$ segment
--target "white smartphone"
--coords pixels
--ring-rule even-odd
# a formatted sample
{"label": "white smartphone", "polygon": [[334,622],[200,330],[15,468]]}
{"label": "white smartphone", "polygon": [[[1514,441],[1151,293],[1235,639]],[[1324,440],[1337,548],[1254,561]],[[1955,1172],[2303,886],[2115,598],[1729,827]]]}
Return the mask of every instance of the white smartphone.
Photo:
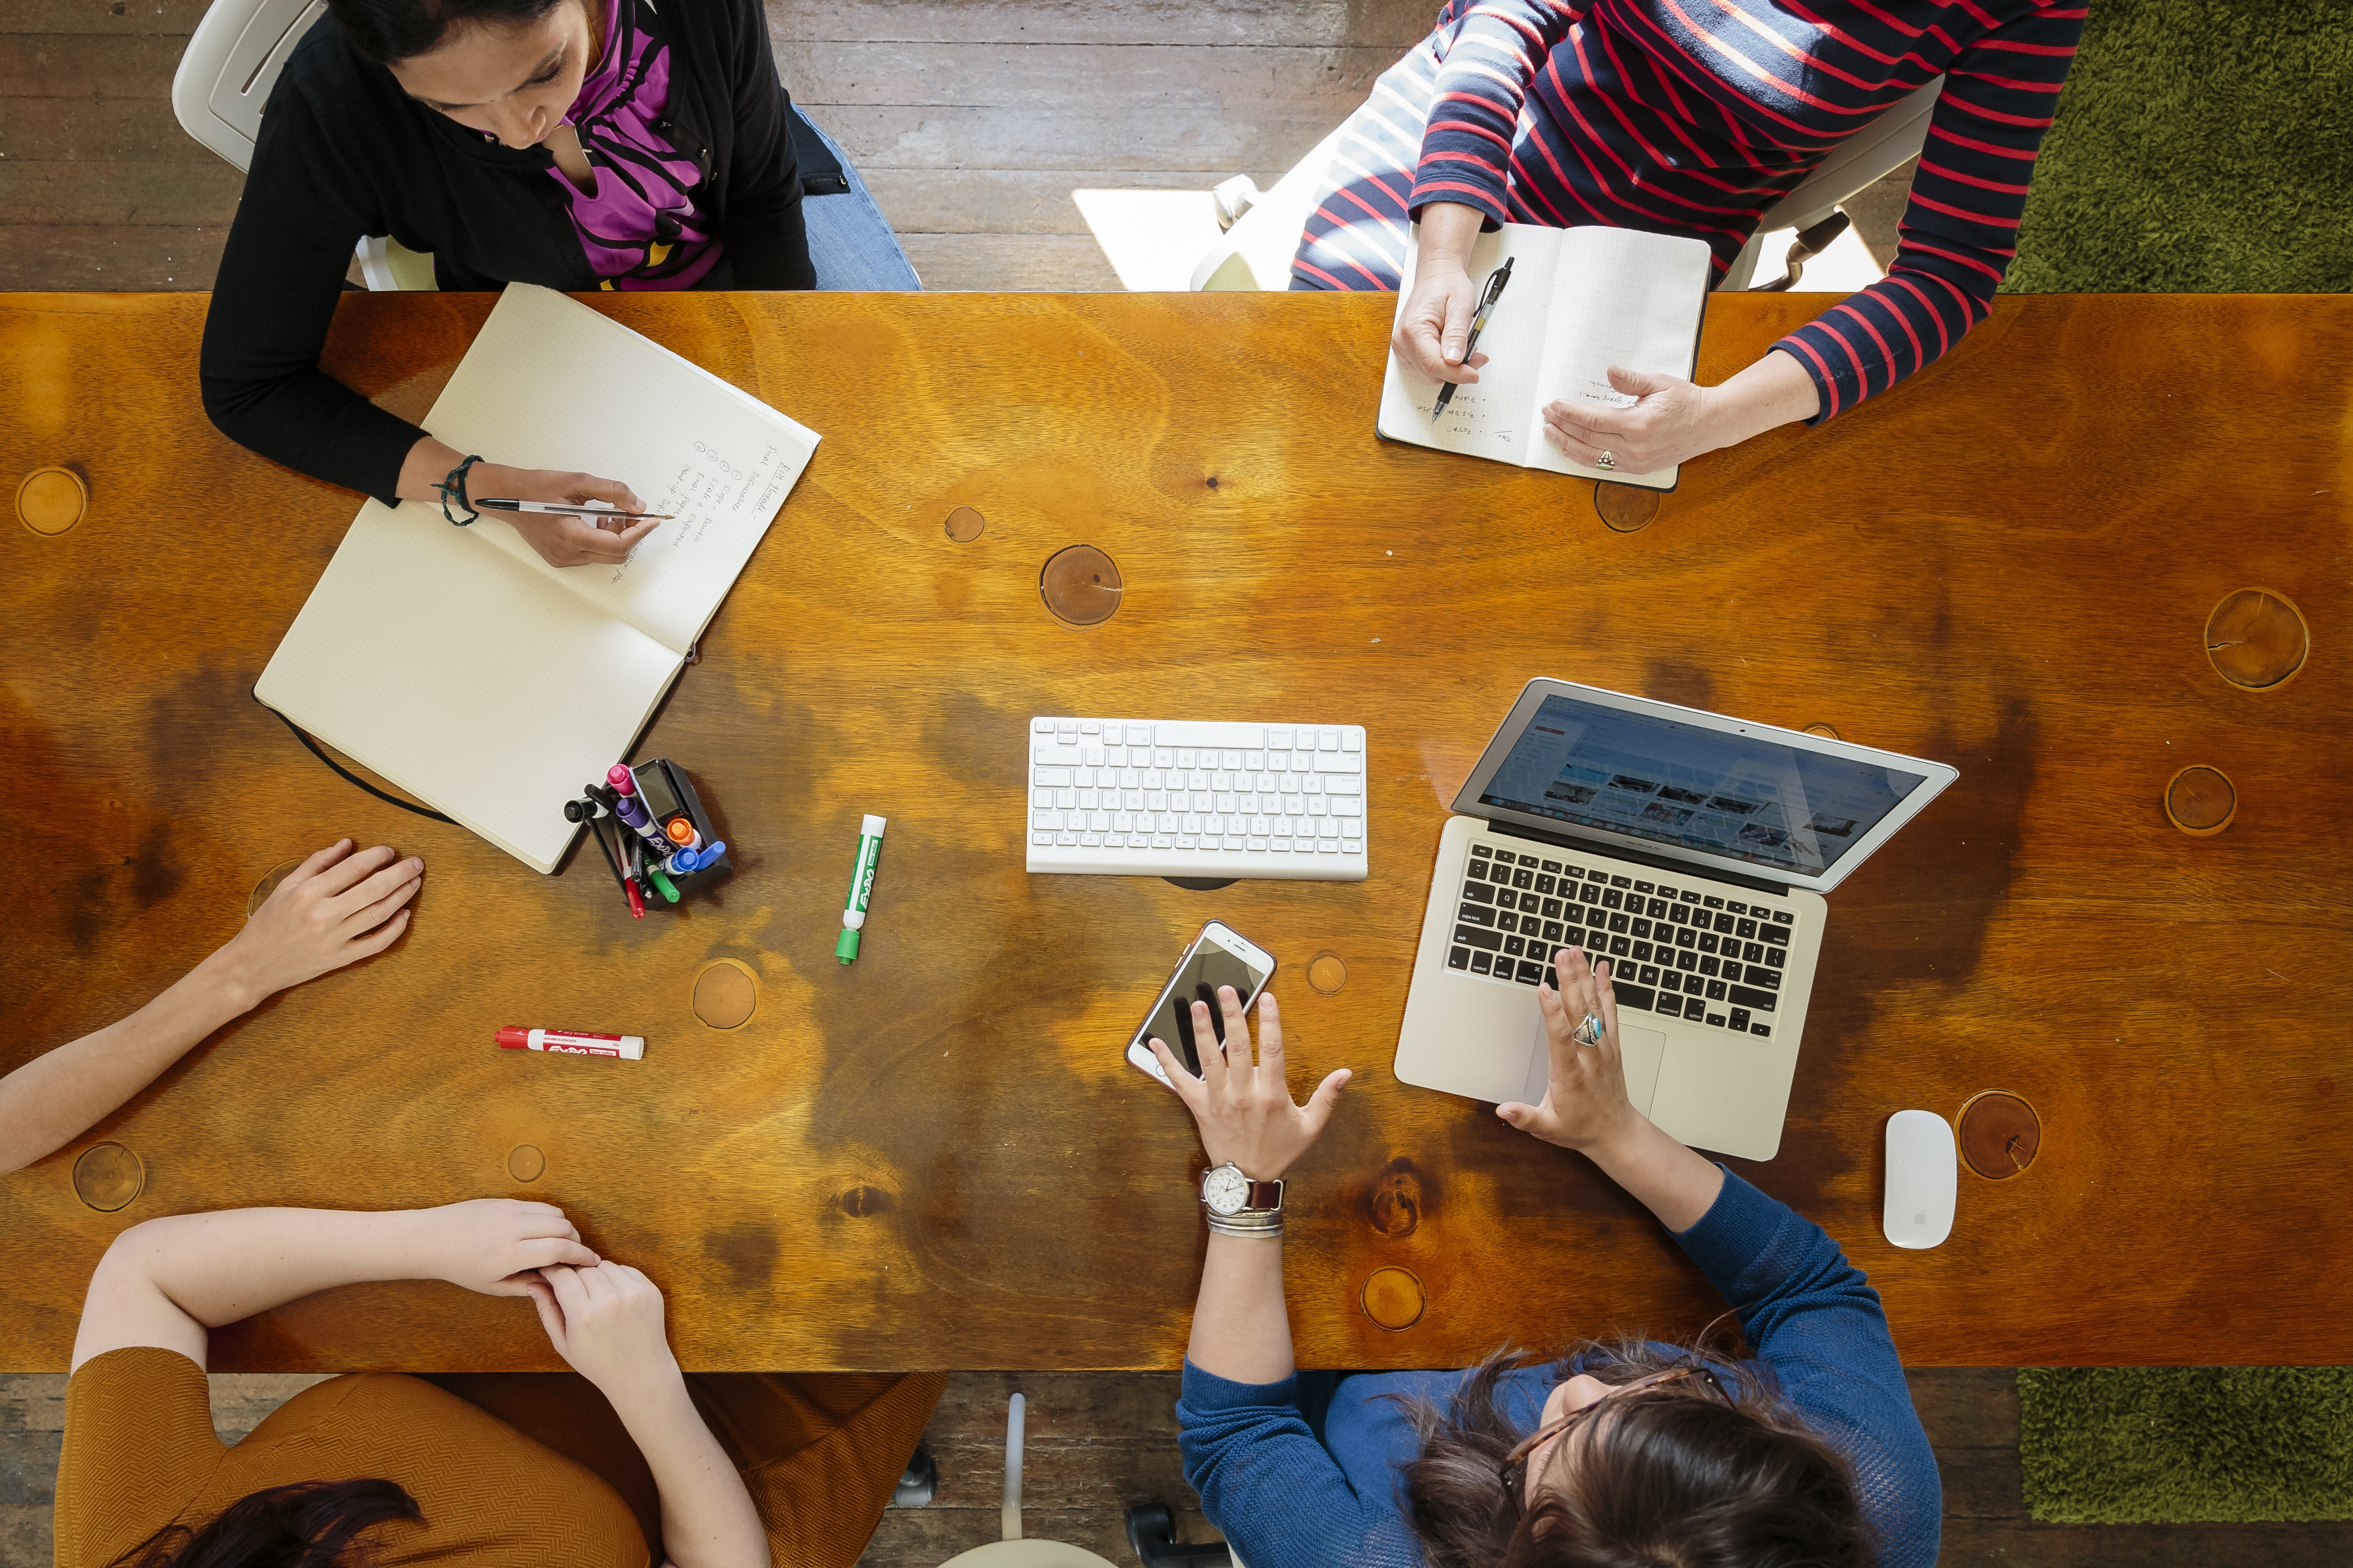
{"label": "white smartphone", "polygon": [[1124,1053],[1130,1063],[1166,1085],[1168,1079],[1146,1041],[1155,1036],[1169,1044],[1190,1072],[1200,1073],[1198,1050],[1194,1037],[1190,1008],[1194,1000],[1208,1002],[1217,1042],[1222,1044],[1226,1025],[1215,994],[1219,986],[1232,985],[1247,1010],[1277,967],[1273,956],[1220,921],[1208,921],[1181,955],[1154,1005],[1133,1035]]}

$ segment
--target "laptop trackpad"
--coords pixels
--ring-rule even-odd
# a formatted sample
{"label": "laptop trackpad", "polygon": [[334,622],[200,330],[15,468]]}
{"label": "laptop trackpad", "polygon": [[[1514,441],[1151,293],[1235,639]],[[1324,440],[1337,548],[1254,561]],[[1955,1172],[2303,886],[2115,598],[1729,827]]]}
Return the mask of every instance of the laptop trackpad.
{"label": "laptop trackpad", "polygon": [[[1633,1109],[1646,1117],[1650,1117],[1667,1039],[1662,1033],[1630,1025],[1621,1012],[1619,1029],[1627,1091]],[[1532,1058],[1522,1099],[1530,1105],[1539,1104],[1547,1091],[1549,1070],[1549,1045],[1541,1017],[1536,1027]]]}

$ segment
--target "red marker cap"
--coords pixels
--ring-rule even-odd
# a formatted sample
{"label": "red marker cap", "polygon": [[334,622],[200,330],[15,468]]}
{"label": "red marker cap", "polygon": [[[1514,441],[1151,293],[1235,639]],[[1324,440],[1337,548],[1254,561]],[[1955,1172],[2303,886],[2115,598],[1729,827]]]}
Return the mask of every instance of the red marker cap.
{"label": "red marker cap", "polygon": [[526,1028],[518,1026],[500,1028],[496,1036],[499,1047],[510,1049],[524,1049],[528,1047],[528,1036],[530,1031]]}

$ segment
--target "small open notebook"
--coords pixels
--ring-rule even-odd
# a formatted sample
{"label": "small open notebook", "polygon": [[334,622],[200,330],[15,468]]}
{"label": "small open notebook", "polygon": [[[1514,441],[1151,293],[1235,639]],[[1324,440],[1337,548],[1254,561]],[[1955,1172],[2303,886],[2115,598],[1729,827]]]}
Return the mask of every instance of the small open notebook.
{"label": "small open notebook", "polygon": [[424,424],[440,440],[512,466],[589,472],[627,482],[652,511],[679,514],[645,535],[623,566],[550,567],[497,512],[453,528],[433,504],[366,502],[254,689],[260,702],[540,871],[552,872],[576,832],[561,807],[625,756],[814,453],[818,436],[724,381],[560,293],[510,284]]}
{"label": "small open notebook", "polygon": [[[1611,366],[1693,377],[1710,277],[1711,251],[1702,240],[1601,226],[1558,229],[1507,223],[1476,241],[1467,270],[1474,288],[1483,289],[1491,273],[1513,258],[1512,279],[1490,315],[1475,351],[1490,355],[1478,384],[1462,385],[1435,421],[1431,412],[1441,384],[1422,379],[1389,355],[1377,429],[1383,437],[1531,468],[1659,489],[1673,489],[1678,470],[1673,467],[1648,473],[1600,469],[1570,461],[1545,436],[1541,409],[1556,400],[1626,406],[1636,400],[1613,389],[1606,374]],[[1414,282],[1411,247],[1398,301],[1401,311]]]}

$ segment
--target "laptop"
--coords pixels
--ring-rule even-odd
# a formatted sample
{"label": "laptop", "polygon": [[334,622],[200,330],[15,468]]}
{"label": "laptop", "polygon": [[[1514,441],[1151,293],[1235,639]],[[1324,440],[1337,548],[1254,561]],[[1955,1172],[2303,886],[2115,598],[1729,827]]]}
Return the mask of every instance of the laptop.
{"label": "laptop", "polygon": [[1441,839],[1394,1067],[1400,1081],[1479,1100],[1539,1102],[1546,1091],[1550,1057],[1534,990],[1562,947],[1611,959],[1628,1089],[1635,1108],[1683,1143],[1759,1162],[1777,1153],[1828,910],[1824,897],[1958,776],[1946,764],[1555,679],[1530,680],[1454,800]]}

